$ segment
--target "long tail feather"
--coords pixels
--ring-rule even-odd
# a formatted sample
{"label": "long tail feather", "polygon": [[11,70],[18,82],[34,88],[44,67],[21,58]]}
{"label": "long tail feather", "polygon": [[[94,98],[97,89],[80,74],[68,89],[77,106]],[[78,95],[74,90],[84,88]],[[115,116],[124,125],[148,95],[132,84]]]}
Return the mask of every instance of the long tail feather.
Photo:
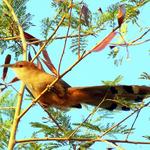
{"label": "long tail feather", "polygon": [[76,87],[70,88],[67,90],[73,94],[76,99],[82,103],[83,103],[96,106],[100,104],[100,107],[110,110],[117,109],[115,108],[120,108],[123,110],[130,110],[130,106],[127,104],[130,103],[140,102],[144,99],[150,96],[150,87],[144,86],[140,86],[134,85],[130,86],[126,85],[108,86],[104,86],[83,87]]}

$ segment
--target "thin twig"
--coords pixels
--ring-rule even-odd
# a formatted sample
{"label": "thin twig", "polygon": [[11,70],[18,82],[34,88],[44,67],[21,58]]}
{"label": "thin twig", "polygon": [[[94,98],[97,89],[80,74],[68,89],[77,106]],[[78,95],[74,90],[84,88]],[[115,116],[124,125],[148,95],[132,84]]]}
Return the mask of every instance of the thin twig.
{"label": "thin twig", "polygon": [[68,136],[68,140],[70,137],[71,139],[73,135],[77,132],[80,127],[82,127],[82,126],[94,113],[98,110],[100,106],[105,100],[107,96],[107,92],[106,92],[102,100],[103,101],[99,101],[101,102],[95,107],[94,108],[88,116],[86,117],[82,123],[80,123],[80,125],[76,127],[72,133]]}
{"label": "thin twig", "polygon": [[[146,43],[146,42],[150,42],[150,39],[147,39],[140,42],[137,42],[131,45],[131,46],[135,46]],[[129,44],[130,46],[130,43]]]}
{"label": "thin twig", "polygon": [[133,129],[133,125],[134,126],[137,119],[141,111],[141,109],[138,110],[140,111],[138,111],[133,123],[128,134],[127,135],[126,139],[127,141],[130,134],[132,129]]}
{"label": "thin twig", "polygon": [[[70,10],[68,22],[68,27],[65,40],[64,45],[60,59],[58,67],[58,75],[57,73],[58,77],[60,74],[60,70],[62,62],[63,57],[66,49],[67,41],[68,38],[66,37],[68,37],[71,25],[72,9],[72,8],[71,6]],[[71,5],[73,5],[73,0],[71,0]]]}
{"label": "thin twig", "polygon": [[[67,37],[65,36],[60,36],[52,38],[52,40],[58,40],[65,39]],[[90,33],[82,34],[81,33],[80,37],[84,37],[96,34],[93,32]],[[76,35],[68,35],[67,38],[73,38],[78,37],[78,34],[74,34]],[[38,41],[33,41],[35,42],[30,42],[30,44],[35,44],[40,42]],[[41,40],[40,43],[47,41],[45,40]]]}
{"label": "thin twig", "polygon": [[64,130],[59,124],[58,122],[57,124],[57,121],[55,119],[48,110],[48,109],[44,107],[39,103],[39,104],[48,115],[50,119],[51,117],[52,120],[61,131],[64,132]]}
{"label": "thin twig", "polygon": [[120,36],[124,42],[124,44],[126,48],[127,56],[127,60],[129,57],[129,55],[128,44],[122,34],[119,32]]}
{"label": "thin twig", "polygon": [[[107,130],[100,136],[101,138],[108,133],[118,126],[129,118],[138,111],[140,110],[138,109],[136,110],[122,120],[113,126],[111,127]],[[149,101],[148,103],[141,107],[140,109],[141,109],[148,106],[150,103]]]}
{"label": "thin twig", "polygon": [[[96,139],[92,138],[65,138],[67,137],[63,138],[51,138],[48,137],[44,138],[30,138],[26,139],[16,140],[16,143],[31,143],[41,141],[76,141],[83,142],[87,141],[85,142],[89,141],[90,143],[90,141],[95,142],[103,142],[103,139],[97,138]],[[150,144],[150,142],[133,141],[129,140],[125,141],[127,140],[117,140],[105,139],[106,141],[114,143],[121,143],[136,144]]]}
{"label": "thin twig", "polygon": [[9,107],[0,107],[0,110],[12,110],[16,108],[17,107],[13,107],[11,106]]}
{"label": "thin twig", "polygon": [[110,43],[110,45],[116,46],[125,47],[126,45],[127,44],[129,46],[135,46],[146,43],[146,42],[150,42],[150,39],[146,39],[146,40],[139,42],[135,42],[137,43],[131,44],[129,43],[124,44],[120,43],[122,44]]}
{"label": "thin twig", "polygon": [[0,41],[7,41],[12,40],[16,40],[20,39],[20,36],[16,36],[12,37],[0,37]]}
{"label": "thin twig", "polygon": [[134,40],[130,42],[131,45],[144,37],[150,30],[149,28],[148,30],[141,35],[141,36]]}
{"label": "thin twig", "polygon": [[143,38],[150,30],[149,28],[146,32],[145,32],[139,37],[132,41],[128,43],[126,42],[122,44],[121,42],[121,44],[111,43],[109,44],[116,46],[133,46],[142,44],[150,41],[150,39],[147,39],[143,41],[139,42],[136,42],[139,40]]}
{"label": "thin twig", "polygon": [[15,91],[16,91],[17,94],[20,94],[18,90],[11,84],[9,83],[5,83],[7,82],[3,81],[6,87],[10,87]]}
{"label": "thin twig", "polygon": [[43,43],[39,50],[31,61],[32,63],[34,61],[45,48],[50,41],[51,39],[52,41],[53,36],[54,36],[61,25],[66,17],[65,15],[64,15],[58,24],[56,28],[50,37],[46,40],[44,44]]}
{"label": "thin twig", "polygon": [[[18,36],[14,36],[16,37],[0,37],[0,40],[6,41],[13,40],[18,40],[21,38]],[[40,43],[46,42],[48,40],[36,40],[38,41],[28,42],[28,46],[29,45]],[[50,40],[59,40],[64,39],[67,37],[65,36],[57,36],[59,37],[54,37]],[[80,33],[80,37],[84,37],[93,35],[96,33],[92,32],[91,33],[81,34]],[[68,35],[67,38],[73,38],[78,37],[78,34],[73,34],[75,35]]]}
{"label": "thin twig", "polygon": [[78,33],[78,60],[80,57],[80,44],[81,34],[80,36],[81,28],[81,20],[82,12],[80,8],[79,20]]}

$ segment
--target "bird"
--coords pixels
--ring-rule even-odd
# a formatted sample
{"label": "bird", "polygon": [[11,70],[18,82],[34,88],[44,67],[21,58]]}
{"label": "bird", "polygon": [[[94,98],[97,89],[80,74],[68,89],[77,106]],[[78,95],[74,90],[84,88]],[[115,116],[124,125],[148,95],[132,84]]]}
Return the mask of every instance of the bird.
{"label": "bird", "polygon": [[[124,111],[130,110],[130,105],[128,105],[128,102],[137,103],[137,102],[141,102],[150,95],[150,87],[146,86],[132,85],[116,85],[112,86],[106,85],[94,86],[76,87],[72,87],[62,79],[59,79],[54,85],[43,94],[42,94],[38,101],[44,108],[55,107],[60,109],[71,108],[82,108],[82,104],[85,104],[93,106],[98,106],[107,110],[111,111],[115,109],[120,109]],[[16,75],[20,80],[24,82],[27,88],[33,96],[35,98],[39,96],[43,91],[49,85],[55,80],[57,79],[57,76],[52,75],[38,68],[34,63],[27,61],[19,61],[13,64],[5,64],[0,66],[5,67],[9,67],[14,71]]]}

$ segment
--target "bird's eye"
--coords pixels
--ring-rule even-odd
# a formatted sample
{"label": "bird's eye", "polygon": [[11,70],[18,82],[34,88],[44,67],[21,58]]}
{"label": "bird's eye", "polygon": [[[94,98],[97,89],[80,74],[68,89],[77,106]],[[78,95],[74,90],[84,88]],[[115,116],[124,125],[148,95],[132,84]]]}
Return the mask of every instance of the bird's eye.
{"label": "bird's eye", "polygon": [[21,64],[18,66],[21,68],[24,66]]}

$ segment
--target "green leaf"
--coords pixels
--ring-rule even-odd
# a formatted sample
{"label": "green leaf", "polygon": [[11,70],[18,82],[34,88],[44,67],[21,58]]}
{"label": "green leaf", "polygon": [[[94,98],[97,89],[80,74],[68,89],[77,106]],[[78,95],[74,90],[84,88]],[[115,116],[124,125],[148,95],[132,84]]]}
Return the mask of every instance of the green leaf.
{"label": "green leaf", "polygon": [[120,75],[118,76],[112,81],[102,81],[103,84],[111,86],[117,85],[120,81],[121,83],[121,80],[124,78],[122,77],[124,76]]}

